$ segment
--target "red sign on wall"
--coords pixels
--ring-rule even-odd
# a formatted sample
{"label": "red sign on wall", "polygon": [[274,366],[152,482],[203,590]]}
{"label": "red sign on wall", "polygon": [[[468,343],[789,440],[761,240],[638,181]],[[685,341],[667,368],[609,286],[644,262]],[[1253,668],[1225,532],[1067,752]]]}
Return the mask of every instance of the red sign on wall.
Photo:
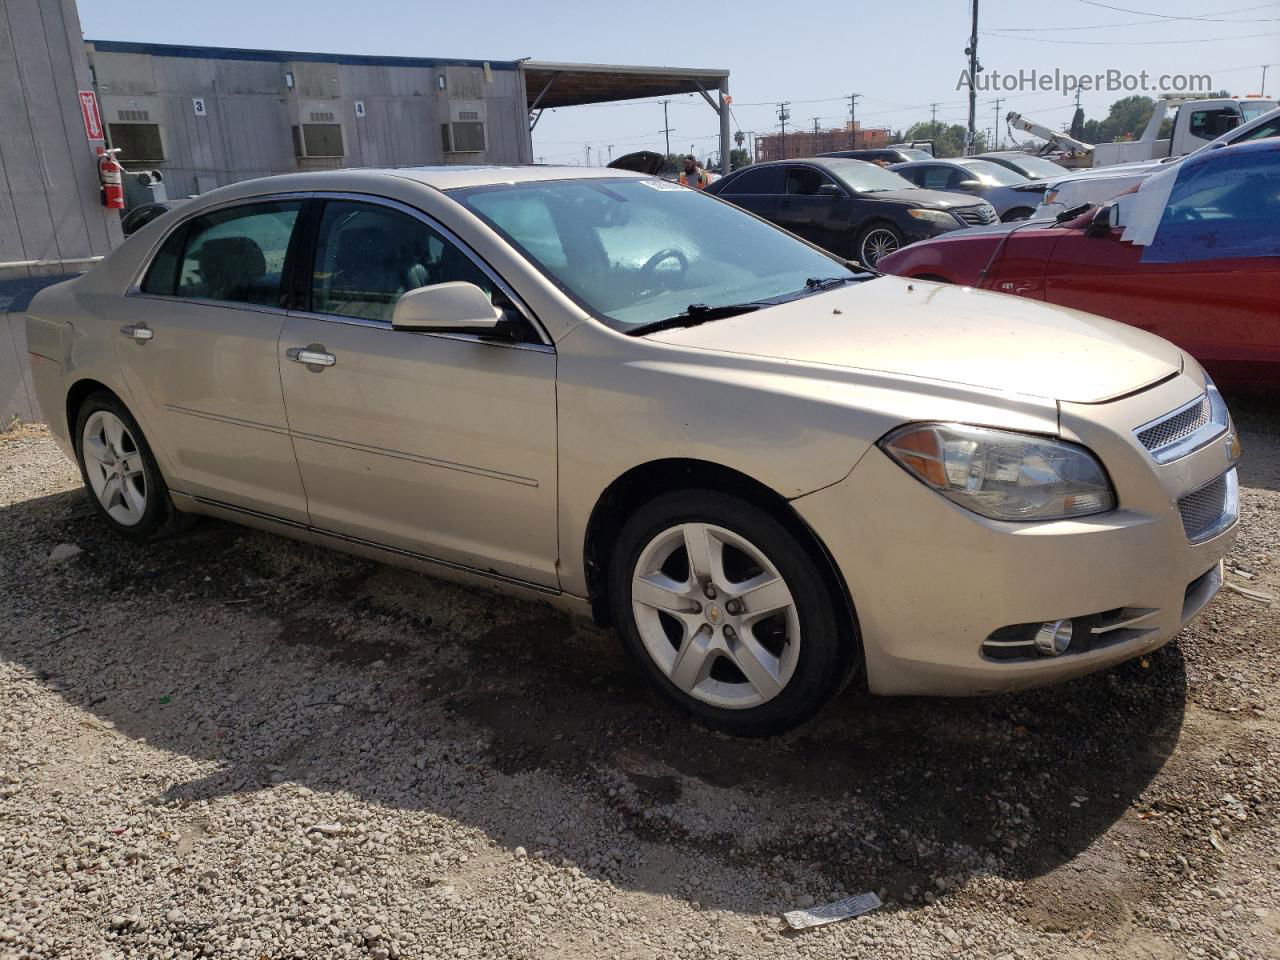
{"label": "red sign on wall", "polygon": [[92,90],[81,90],[78,95],[85,129],[88,140],[93,141],[99,141],[104,140],[104,131],[95,94]]}

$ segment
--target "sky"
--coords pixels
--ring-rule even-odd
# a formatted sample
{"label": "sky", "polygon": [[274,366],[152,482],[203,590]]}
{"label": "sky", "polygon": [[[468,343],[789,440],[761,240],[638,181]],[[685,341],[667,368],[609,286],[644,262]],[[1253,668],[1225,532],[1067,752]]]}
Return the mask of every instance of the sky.
{"label": "sky", "polygon": [[[359,54],[513,60],[517,58],[730,69],[734,129],[762,133],[777,132],[777,101],[790,101],[788,129],[841,126],[848,116],[847,94],[859,92],[858,121],[900,129],[930,118],[933,102],[940,122],[967,122],[967,89],[956,90],[965,66],[971,0],[917,0],[913,3],[855,2],[838,5],[767,2],[626,4],[604,0],[478,0],[444,3],[415,0],[225,0],[194,7],[171,0],[77,0],[85,38]],[[987,75],[1036,72],[1149,74],[1153,86],[1163,74],[1209,74],[1213,88],[1243,95],[1260,92],[1263,64],[1269,64],[1267,95],[1280,95],[1280,0],[1057,0],[1052,4],[980,0],[979,57]],[[534,157],[549,163],[586,163],[595,164],[636,149],[664,149],[662,105],[652,101],[547,110],[534,132]],[[1011,91],[978,91],[978,129],[995,127],[999,116],[1013,109],[1056,129],[1071,120],[1075,94],[1020,86]],[[717,149],[718,118],[695,93],[671,100],[671,149],[705,156]],[[1127,90],[1083,92],[1081,103],[1090,118],[1105,116],[1107,106]]]}

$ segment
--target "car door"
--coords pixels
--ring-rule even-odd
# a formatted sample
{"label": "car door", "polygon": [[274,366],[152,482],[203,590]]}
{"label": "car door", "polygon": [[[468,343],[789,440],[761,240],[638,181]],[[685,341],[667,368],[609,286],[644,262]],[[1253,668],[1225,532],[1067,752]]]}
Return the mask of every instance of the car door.
{"label": "car door", "polygon": [[[556,355],[512,292],[443,227],[407,206],[372,198],[318,197],[307,218],[313,251],[299,296],[306,308],[289,314],[279,348],[279,368],[297,461],[306,490],[311,525],[324,532],[544,587],[557,587],[556,422]],[[520,326],[521,339],[500,342],[467,335],[396,331],[390,322],[394,302],[406,290],[447,281],[469,281],[484,287]]]}
{"label": "car door", "polygon": [[1280,167],[1275,150],[1231,155],[1216,152],[1178,174],[1151,245],[1141,246],[1122,240],[1123,226],[1103,231],[1067,230],[1056,246],[1046,277],[1046,299],[1136,325],[1176,342],[1224,380],[1274,380],[1280,365],[1280,329],[1274,304],[1280,303],[1280,247],[1275,238],[1275,224],[1280,221]]}
{"label": "car door", "polygon": [[782,166],[768,165],[748,169],[734,177],[720,189],[713,191],[718,195],[758,216],[773,222],[778,222],[778,205],[783,189]]}
{"label": "car door", "polygon": [[138,286],[123,300],[117,358],[133,404],[152,441],[167,454],[177,475],[169,481],[180,492],[301,522],[306,520],[306,504],[289,436],[276,355],[286,311],[281,306],[294,229],[304,201],[294,195],[234,203],[201,214],[177,226],[162,243]]}
{"label": "car door", "polygon": [[[804,165],[788,165],[784,173],[784,192],[778,203],[777,222],[790,231],[820,246],[831,248],[835,240],[834,224],[839,220],[842,228],[839,232],[843,234],[848,228],[848,195],[831,177],[816,168]],[[843,213],[842,217],[837,216],[838,211]]]}

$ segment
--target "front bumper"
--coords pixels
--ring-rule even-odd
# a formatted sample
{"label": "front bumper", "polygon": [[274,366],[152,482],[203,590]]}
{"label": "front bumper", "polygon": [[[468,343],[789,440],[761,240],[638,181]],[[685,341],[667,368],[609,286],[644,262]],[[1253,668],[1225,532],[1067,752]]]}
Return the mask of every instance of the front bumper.
{"label": "front bumper", "polygon": [[[1159,466],[1136,440],[1132,429],[1194,398],[1204,387],[1190,376],[1180,376],[1141,394],[1106,405],[1061,405],[1061,435],[1091,448],[1109,470],[1119,498],[1119,510],[1093,517],[1039,523],[1011,523],[984,519],[937,495],[874,446],[843,482],[793,501],[793,506],[825,542],[847,583],[858,616],[871,692],[883,694],[976,695],[1059,682],[1145,653],[1166,643],[1210,601],[1221,584],[1221,561],[1235,540],[1235,524],[1202,542],[1190,543],[1176,500],[1230,470],[1230,453],[1216,440],[1174,462]],[[984,642],[1004,627],[1070,618],[1087,625],[1123,624],[1140,612],[1140,620],[1056,657],[995,659],[984,652]]]}

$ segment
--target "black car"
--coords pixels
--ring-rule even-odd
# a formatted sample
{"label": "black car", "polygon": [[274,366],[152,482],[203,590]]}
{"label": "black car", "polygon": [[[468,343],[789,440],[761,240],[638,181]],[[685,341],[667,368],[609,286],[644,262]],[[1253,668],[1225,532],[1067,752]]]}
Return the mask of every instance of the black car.
{"label": "black car", "polygon": [[934,155],[925,150],[909,147],[887,147],[881,148],[854,149],[817,154],[821,158],[833,158],[856,159],[883,165],[921,160],[932,160]]}
{"label": "black car", "polygon": [[123,235],[127,237],[182,203],[186,200],[150,201],[136,205],[121,217],[121,226]]}
{"label": "black car", "polygon": [[755,164],[736,171],[710,185],[706,190],[839,255],[869,265],[904,245],[955,229],[993,223],[998,219],[993,206],[980,198],[917,188],[901,176],[871,163],[858,160],[814,158]]}

